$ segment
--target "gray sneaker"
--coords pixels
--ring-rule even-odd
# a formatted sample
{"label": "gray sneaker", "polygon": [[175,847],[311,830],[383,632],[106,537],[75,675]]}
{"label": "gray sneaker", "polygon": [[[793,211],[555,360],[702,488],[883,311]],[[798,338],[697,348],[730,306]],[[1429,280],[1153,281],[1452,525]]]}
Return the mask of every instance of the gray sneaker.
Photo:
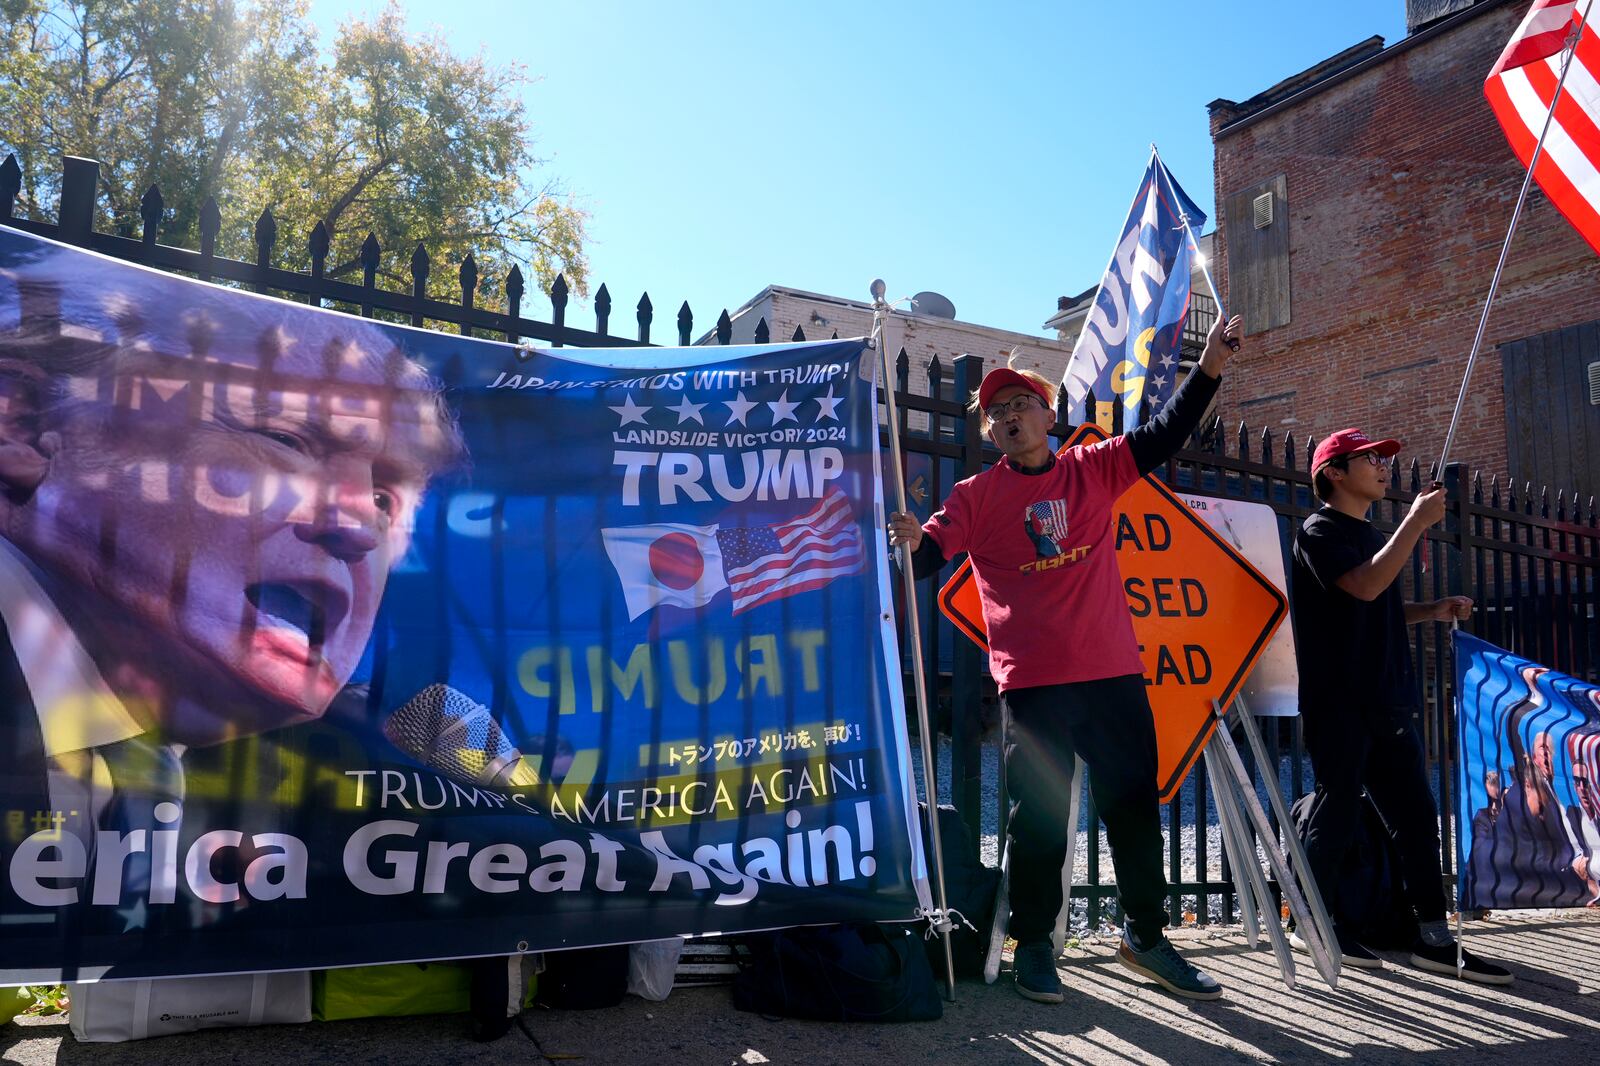
{"label": "gray sneaker", "polygon": [[1059,1003],[1063,1001],[1064,995],[1055,962],[1052,944],[1048,941],[1018,944],[1014,954],[1013,968],[1016,990],[1020,995],[1035,1001],[1049,1003]]}
{"label": "gray sneaker", "polygon": [[1223,989],[1219,982],[1183,959],[1167,939],[1163,937],[1153,948],[1143,951],[1137,951],[1125,937],[1118,948],[1118,961],[1126,968],[1157,983],[1173,994],[1187,998],[1203,1000],[1213,1000],[1222,997]]}

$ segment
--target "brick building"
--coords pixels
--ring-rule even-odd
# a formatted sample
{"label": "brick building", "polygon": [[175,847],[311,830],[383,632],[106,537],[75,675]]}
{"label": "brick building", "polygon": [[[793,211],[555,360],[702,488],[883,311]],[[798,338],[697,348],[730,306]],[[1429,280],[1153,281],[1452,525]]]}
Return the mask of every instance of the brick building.
{"label": "brick building", "polygon": [[[1242,102],[1219,99],[1209,104],[1219,218],[1215,275],[1230,309],[1246,317],[1247,348],[1235,362],[1218,406],[1227,423],[1293,433],[1298,444],[1350,423],[1408,439],[1408,453],[1428,461],[1442,446],[1482,307],[1524,172],[1512,154],[1482,95],[1483,81],[1527,9],[1522,0],[1410,0],[1407,38],[1389,46],[1375,36]],[[1600,261],[1535,187],[1525,207],[1451,457],[1484,471],[1600,494],[1600,408],[1590,396],[1600,346]]]}

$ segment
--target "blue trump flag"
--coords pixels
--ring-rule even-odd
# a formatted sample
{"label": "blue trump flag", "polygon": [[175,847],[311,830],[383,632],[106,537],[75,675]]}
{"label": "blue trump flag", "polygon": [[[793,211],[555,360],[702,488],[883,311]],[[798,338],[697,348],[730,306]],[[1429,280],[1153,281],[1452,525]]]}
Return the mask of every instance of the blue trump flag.
{"label": "blue trump flag", "polygon": [[1087,402],[1099,400],[1122,405],[1124,429],[1139,425],[1145,411],[1157,411],[1175,389],[1181,336],[1190,301],[1190,274],[1197,253],[1191,233],[1203,227],[1207,218],[1177,184],[1154,151],[1148,165],[1083,328],[1078,337],[1060,385],[1069,415],[1074,421],[1094,421],[1094,409],[1081,410]]}
{"label": "blue trump flag", "polygon": [[911,920],[928,908],[887,570],[872,354],[862,340],[706,348],[545,349],[412,329],[188,280],[0,227],[0,417],[22,462],[0,479],[0,955],[0,984],[310,968],[490,955],[837,921]]}
{"label": "blue trump flag", "polygon": [[1600,905],[1600,748],[1600,689],[1459,632],[1454,634],[1459,752],[1457,786],[1459,905],[1468,910]]}

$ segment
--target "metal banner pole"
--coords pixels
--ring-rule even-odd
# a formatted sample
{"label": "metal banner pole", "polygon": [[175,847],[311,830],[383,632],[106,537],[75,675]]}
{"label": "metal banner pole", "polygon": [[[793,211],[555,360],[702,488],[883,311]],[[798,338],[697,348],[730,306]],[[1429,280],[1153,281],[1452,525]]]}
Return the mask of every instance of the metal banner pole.
{"label": "metal banner pole", "polygon": [[1578,25],[1568,42],[1549,110],[1542,127],[1517,199],[1468,358],[1460,390],[1438,461],[1437,469],[1442,477],[1462,412],[1472,372],[1484,338],[1492,307],[1520,218],[1542,151],[1579,40],[1586,26],[1592,0],[1584,6]]}
{"label": "metal banner pole", "polygon": [[[1262,841],[1268,862],[1277,878],[1298,930],[1310,949],[1316,968],[1331,988],[1336,988],[1341,960],[1330,953],[1309,913],[1308,907],[1284,856],[1278,846],[1269,821],[1256,795],[1237,749],[1225,728],[1218,728],[1213,733],[1240,794],[1245,812]],[[1281,926],[1275,921],[1270,924],[1282,936]],[[1221,717],[1221,707],[1213,700],[1214,709]]]}
{"label": "metal banner pole", "polygon": [[[929,833],[932,849],[932,881],[936,912],[929,916],[936,931],[941,934],[946,971],[946,999],[953,1003],[955,996],[955,979],[950,935],[952,928],[943,871],[943,851],[938,819],[938,794],[937,771],[925,678],[919,613],[910,547],[902,542],[899,553],[906,611],[907,641],[910,647],[919,726],[919,736],[923,766],[924,791],[927,797]],[[884,341],[883,326],[890,309],[881,291],[873,291],[875,306],[871,341],[878,350],[894,476],[897,512],[908,512],[891,361]]]}
{"label": "metal banner pole", "polygon": [[[1301,882],[1311,914],[1317,925],[1317,931],[1324,945],[1333,945],[1337,943],[1329,913],[1310,867],[1302,842],[1293,830],[1293,820],[1287,804],[1278,788],[1277,767],[1273,765],[1271,774],[1267,779],[1268,796],[1280,825],[1284,826],[1288,857]],[[1234,710],[1258,766],[1263,768],[1269,765],[1266,749],[1257,729],[1255,719],[1241,695],[1234,700]],[[1218,724],[1219,730],[1227,727],[1227,718],[1221,718]]]}
{"label": "metal banner pole", "polygon": [[1233,827],[1234,846],[1237,857],[1236,869],[1242,870],[1250,885],[1260,922],[1267,934],[1286,987],[1292,990],[1297,987],[1296,968],[1292,953],[1278,915],[1271,912],[1271,897],[1264,874],[1244,823],[1245,819],[1239,805],[1240,785],[1234,779],[1218,746],[1208,742],[1206,749],[1208,772],[1213,771],[1225,782],[1220,798],[1229,808],[1229,820]]}

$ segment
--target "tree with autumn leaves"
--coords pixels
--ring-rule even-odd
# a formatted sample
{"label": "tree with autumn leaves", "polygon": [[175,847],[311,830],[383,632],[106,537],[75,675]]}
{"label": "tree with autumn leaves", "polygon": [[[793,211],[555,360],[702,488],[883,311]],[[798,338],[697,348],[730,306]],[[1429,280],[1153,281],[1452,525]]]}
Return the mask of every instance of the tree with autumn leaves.
{"label": "tree with autumn leaves", "polygon": [[360,275],[359,248],[370,231],[384,249],[379,273],[394,287],[409,288],[411,251],[421,241],[437,264],[475,255],[485,303],[499,300],[498,286],[513,263],[527,264],[544,288],[561,271],[574,292],[586,291],[585,216],[543,171],[520,95],[526,72],[455,54],[436,36],[413,34],[396,4],[369,20],[345,22],[326,56],[321,52],[303,0],[0,0],[0,155],[15,153],[23,174],[16,210],[21,217],[51,218],[59,191],[62,155],[88,156],[101,162],[97,228],[134,236],[141,230],[140,202],[151,185],[158,186],[169,211],[161,229],[163,242],[196,246],[201,203],[210,195],[223,210],[218,254],[254,259],[254,222],[263,208],[270,208],[278,225],[277,265],[303,269],[307,261],[305,237],[320,220],[329,232],[328,276]]}

